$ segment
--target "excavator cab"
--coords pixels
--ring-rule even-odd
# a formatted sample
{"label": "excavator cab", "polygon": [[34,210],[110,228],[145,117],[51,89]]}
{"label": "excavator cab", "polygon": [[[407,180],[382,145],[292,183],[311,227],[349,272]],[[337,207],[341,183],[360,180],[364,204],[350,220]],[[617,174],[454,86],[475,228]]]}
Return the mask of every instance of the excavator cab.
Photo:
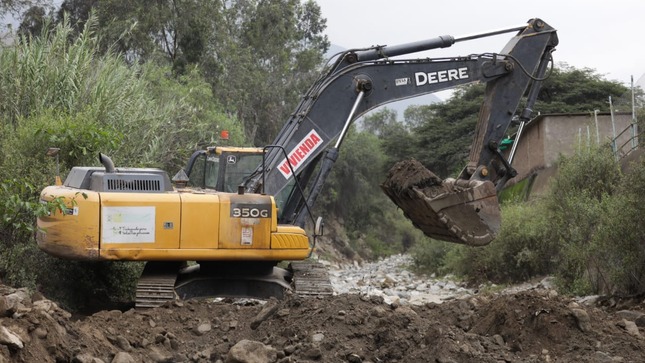
{"label": "excavator cab", "polygon": [[237,192],[239,185],[244,183],[255,171],[258,165],[262,163],[263,149],[252,147],[210,147],[205,150],[196,151],[189,160],[185,170],[189,178],[188,186],[206,189],[213,189],[217,191],[232,193]]}
{"label": "excavator cab", "polygon": [[[236,193],[239,187],[256,174],[257,166],[263,163],[264,148],[251,147],[210,147],[206,149],[194,152],[184,169],[189,178],[187,187],[206,189],[210,189],[221,192]],[[274,195],[277,209],[280,214],[295,188],[295,180],[292,179],[281,192]]]}

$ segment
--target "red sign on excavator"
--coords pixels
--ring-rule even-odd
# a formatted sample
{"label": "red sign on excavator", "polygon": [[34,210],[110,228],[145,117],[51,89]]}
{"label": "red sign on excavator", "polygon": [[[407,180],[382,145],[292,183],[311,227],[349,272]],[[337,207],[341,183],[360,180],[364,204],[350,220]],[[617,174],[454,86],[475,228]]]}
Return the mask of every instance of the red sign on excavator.
{"label": "red sign on excavator", "polygon": [[279,169],[282,175],[287,179],[291,176],[291,169],[288,164],[293,168],[294,172],[305,162],[322,143],[322,139],[315,130],[311,130],[299,144],[289,153],[288,158],[283,161],[279,164]]}

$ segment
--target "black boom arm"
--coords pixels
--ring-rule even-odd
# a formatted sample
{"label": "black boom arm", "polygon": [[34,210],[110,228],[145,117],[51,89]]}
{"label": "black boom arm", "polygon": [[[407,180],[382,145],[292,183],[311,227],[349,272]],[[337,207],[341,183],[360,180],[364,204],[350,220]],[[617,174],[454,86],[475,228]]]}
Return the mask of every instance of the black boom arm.
{"label": "black boom arm", "polygon": [[[274,141],[279,148],[268,148],[264,164],[259,167],[255,177],[250,179],[245,186],[246,192],[261,192],[271,195],[277,195],[288,186],[295,174],[307,195],[294,192],[287,197],[281,212],[280,223],[304,224],[304,205],[313,205],[336,159],[347,128],[354,120],[372,109],[390,102],[440,91],[475,82],[487,82],[485,99],[481,109],[468,165],[459,177],[465,179],[495,177],[499,174],[485,172],[499,155],[497,148],[528,86],[538,87],[557,41],[556,31],[538,18],[523,26],[461,38],[446,36],[419,42],[390,47],[378,47],[357,51],[349,51],[340,55],[309,90]],[[501,33],[502,32],[518,32],[501,52],[450,58],[402,60],[391,60],[386,58],[434,48],[450,46],[453,42]],[[532,107],[532,103],[526,105],[529,111]]]}

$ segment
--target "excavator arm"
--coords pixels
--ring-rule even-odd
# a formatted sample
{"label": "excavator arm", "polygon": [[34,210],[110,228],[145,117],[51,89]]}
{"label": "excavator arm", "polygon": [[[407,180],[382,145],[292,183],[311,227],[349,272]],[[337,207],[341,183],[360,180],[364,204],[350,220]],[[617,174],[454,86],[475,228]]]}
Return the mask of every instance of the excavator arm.
{"label": "excavator arm", "polygon": [[[383,185],[384,191],[404,212],[411,220],[429,236],[453,242],[475,245],[487,244],[494,237],[499,227],[499,210],[496,193],[513,174],[513,170],[497,148],[512,120],[523,96],[530,84],[526,108],[518,115],[521,121],[528,120],[553,50],[558,42],[555,30],[539,19],[532,19],[526,25],[460,38],[443,36],[425,41],[389,47],[385,46],[342,53],[324,72],[309,90],[272,144],[268,146],[263,163],[245,185],[245,191],[273,195],[281,202],[279,223],[303,225],[336,159],[347,130],[353,121],[370,110],[387,103],[478,82],[487,83],[485,98],[480,110],[468,164],[456,180],[442,181],[428,171],[412,168],[412,174],[402,180],[396,176],[407,174],[399,164]],[[453,43],[505,32],[517,32],[501,52],[449,58],[425,59],[392,59],[388,58],[440,47],[448,47]]]}

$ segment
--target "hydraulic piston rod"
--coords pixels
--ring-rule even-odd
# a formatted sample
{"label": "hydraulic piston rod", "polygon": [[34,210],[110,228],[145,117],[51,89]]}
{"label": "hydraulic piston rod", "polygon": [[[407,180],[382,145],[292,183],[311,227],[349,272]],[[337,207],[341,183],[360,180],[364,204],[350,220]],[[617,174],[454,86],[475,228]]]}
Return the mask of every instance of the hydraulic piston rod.
{"label": "hydraulic piston rod", "polygon": [[390,46],[381,46],[368,50],[356,52],[357,61],[368,61],[397,56],[439,48],[444,48],[449,47],[457,42],[487,37],[507,33],[520,31],[527,28],[527,24],[521,25],[474,34],[466,35],[458,37],[454,37],[450,35],[445,35],[419,41]]}

